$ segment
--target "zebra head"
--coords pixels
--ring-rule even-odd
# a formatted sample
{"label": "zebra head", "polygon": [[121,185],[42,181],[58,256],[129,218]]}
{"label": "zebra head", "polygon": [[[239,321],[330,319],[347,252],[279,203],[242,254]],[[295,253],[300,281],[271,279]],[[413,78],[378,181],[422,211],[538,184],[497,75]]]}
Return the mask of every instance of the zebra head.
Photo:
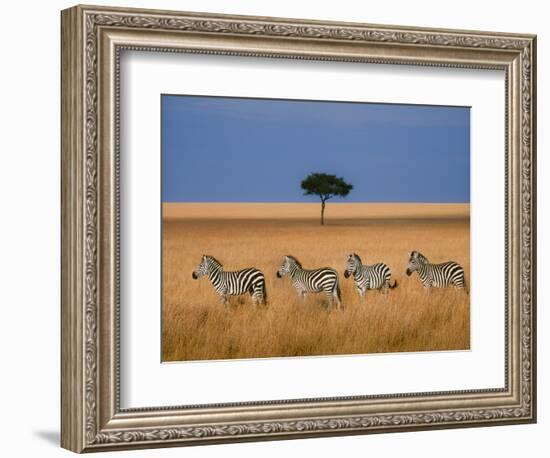
{"label": "zebra head", "polygon": [[205,275],[209,275],[212,270],[216,268],[221,268],[221,264],[216,260],[212,257],[207,255],[203,255],[200,263],[194,271],[193,270],[192,277],[193,279],[197,279]]}
{"label": "zebra head", "polygon": [[362,265],[362,262],[360,257],[355,253],[350,253],[352,254],[349,254],[347,262],[346,269],[344,273],[344,277],[347,278],[359,271]]}
{"label": "zebra head", "polygon": [[281,266],[277,272],[277,278],[281,278],[288,274],[292,271],[297,267],[301,267],[301,265],[297,259],[292,256],[288,255],[283,258],[282,266],[281,264]]}
{"label": "zebra head", "polygon": [[417,251],[413,251],[410,256],[407,270],[406,271],[407,276],[410,276],[414,272],[420,269],[424,265],[428,262],[427,258]]}

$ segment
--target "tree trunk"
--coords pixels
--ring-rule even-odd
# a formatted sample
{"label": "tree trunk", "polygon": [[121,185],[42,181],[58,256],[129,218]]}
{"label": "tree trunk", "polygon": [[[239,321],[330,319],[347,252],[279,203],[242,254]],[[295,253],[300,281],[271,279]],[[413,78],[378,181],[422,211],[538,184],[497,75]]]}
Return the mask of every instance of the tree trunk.
{"label": "tree trunk", "polygon": [[324,220],[325,204],[325,200],[322,200],[321,203],[321,225],[324,225]]}

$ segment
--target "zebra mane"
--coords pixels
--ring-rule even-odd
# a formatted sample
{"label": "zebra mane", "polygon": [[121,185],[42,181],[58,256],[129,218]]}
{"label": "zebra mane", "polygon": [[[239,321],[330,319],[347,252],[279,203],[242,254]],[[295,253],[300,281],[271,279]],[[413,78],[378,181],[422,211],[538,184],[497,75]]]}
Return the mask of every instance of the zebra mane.
{"label": "zebra mane", "polygon": [[208,255],[203,255],[212,262],[222,267],[222,263],[215,258],[215,257]]}
{"label": "zebra mane", "polygon": [[427,258],[421,253],[417,251],[413,251],[411,254],[411,257],[418,259],[420,262],[427,263],[429,262]]}
{"label": "zebra mane", "polygon": [[300,268],[302,268],[302,264],[293,256],[289,255],[285,256],[290,259],[292,261]]}

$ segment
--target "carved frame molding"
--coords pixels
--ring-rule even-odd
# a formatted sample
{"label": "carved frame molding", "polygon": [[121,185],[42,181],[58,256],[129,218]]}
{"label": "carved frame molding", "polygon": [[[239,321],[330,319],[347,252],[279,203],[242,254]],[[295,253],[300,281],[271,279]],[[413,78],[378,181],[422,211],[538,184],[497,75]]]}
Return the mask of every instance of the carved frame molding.
{"label": "carved frame molding", "polygon": [[[536,421],[535,330],[536,277],[535,200],[535,60],[535,36],[281,19],[78,6],[62,12],[62,200],[62,446],[77,452],[83,451],[284,438],[528,422]],[[221,405],[122,410],[119,405],[118,302],[118,180],[120,52],[126,49],[153,52],[184,52],[265,57],[495,69],[506,71],[507,222],[507,269],[506,388],[489,390],[277,401]],[[330,414],[340,410],[348,405],[349,415]]]}

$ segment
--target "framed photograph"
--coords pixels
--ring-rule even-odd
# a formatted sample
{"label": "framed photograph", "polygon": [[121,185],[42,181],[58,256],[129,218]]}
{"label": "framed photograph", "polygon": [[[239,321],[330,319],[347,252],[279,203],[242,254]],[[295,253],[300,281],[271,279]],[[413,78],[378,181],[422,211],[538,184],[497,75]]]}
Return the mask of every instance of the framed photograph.
{"label": "framed photograph", "polygon": [[176,95],[162,95],[161,100],[162,274],[162,361],[224,360],[231,359],[315,356],[470,349],[470,269],[470,107]]}
{"label": "framed photograph", "polygon": [[536,180],[536,36],[530,35],[84,6],[62,11],[62,447],[78,452],[524,423],[536,422]]}

